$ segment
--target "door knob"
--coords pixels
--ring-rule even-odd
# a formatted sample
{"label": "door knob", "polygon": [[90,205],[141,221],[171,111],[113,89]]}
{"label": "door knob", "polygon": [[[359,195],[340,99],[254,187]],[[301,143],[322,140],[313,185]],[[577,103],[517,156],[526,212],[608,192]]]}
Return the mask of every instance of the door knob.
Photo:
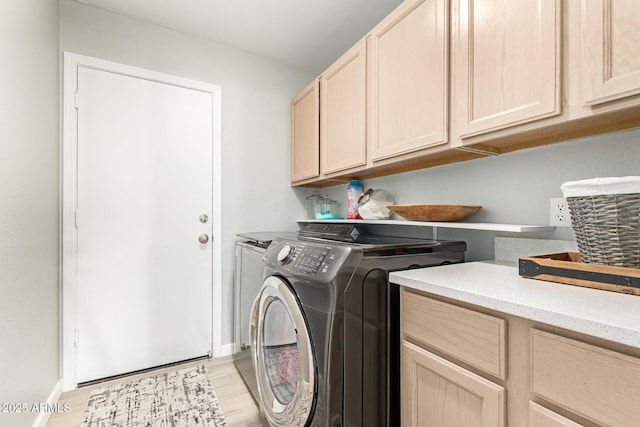
{"label": "door knob", "polygon": [[206,223],[208,220],[208,215],[204,214],[203,214],[199,217],[199,221],[202,223]]}
{"label": "door knob", "polygon": [[206,234],[201,234],[198,239],[200,243],[204,244],[208,242],[209,240],[209,236]]}

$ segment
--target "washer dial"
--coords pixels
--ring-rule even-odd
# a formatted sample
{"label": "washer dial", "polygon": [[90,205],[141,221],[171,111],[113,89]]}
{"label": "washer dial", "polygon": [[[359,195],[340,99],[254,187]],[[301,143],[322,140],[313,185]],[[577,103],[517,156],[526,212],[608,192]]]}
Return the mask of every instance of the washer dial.
{"label": "washer dial", "polygon": [[290,244],[285,244],[280,250],[277,255],[277,260],[283,265],[291,261],[295,253],[295,246],[289,245]]}

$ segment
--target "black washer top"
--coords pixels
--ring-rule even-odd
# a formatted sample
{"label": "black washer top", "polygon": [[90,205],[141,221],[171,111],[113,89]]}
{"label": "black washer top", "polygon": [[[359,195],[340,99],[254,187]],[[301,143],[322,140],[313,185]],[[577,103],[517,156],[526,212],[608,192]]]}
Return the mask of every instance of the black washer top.
{"label": "black washer top", "polygon": [[358,246],[366,253],[370,255],[401,255],[413,253],[446,252],[465,252],[467,243],[460,241],[445,241],[393,236],[381,236],[361,233],[356,224],[340,224],[330,223],[326,224],[316,223],[307,223],[298,233],[298,240],[333,242]]}

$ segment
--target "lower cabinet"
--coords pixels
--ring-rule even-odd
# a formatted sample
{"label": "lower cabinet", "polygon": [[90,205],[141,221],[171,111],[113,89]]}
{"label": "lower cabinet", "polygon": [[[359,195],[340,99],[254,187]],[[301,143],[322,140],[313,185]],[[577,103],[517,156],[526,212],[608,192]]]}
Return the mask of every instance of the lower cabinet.
{"label": "lower cabinet", "polygon": [[531,427],[581,427],[582,425],[577,423],[562,416],[534,402],[530,401],[529,403],[528,426]]}
{"label": "lower cabinet", "polygon": [[629,426],[640,425],[640,359],[577,340],[538,330],[533,328],[530,332],[531,342],[531,390],[533,394],[599,425],[614,426]]}
{"label": "lower cabinet", "polygon": [[453,427],[458,426],[495,427],[505,426],[505,392],[504,388],[485,379],[424,349],[405,341],[402,345],[402,364],[401,368],[402,382],[402,426],[432,426]]}
{"label": "lower cabinet", "polygon": [[640,425],[640,348],[631,347],[463,303],[401,287],[401,425],[407,427],[503,426],[520,427],[579,427],[614,426],[627,427]]}

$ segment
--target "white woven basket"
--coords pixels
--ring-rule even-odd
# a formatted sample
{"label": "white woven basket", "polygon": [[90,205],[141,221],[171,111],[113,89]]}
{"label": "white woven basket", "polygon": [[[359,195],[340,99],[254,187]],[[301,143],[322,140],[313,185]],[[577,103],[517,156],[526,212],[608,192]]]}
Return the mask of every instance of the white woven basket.
{"label": "white woven basket", "polygon": [[561,187],[567,201],[582,263],[611,265],[634,268],[640,268],[640,177],[622,177],[620,178],[602,178],[564,183]]}

